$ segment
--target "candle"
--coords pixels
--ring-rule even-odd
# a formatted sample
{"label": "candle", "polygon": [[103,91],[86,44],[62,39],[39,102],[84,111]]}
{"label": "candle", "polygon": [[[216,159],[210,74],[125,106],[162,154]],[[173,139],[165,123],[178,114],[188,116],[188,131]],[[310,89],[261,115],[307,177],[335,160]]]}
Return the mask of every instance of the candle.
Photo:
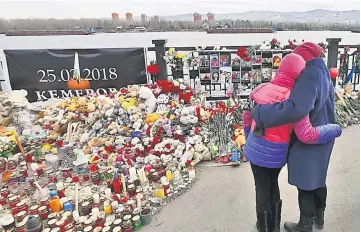
{"label": "candle", "polygon": [[78,210],[78,206],[79,202],[78,204],[79,200],[78,202],[79,196],[79,191],[78,190],[79,184],[78,181],[75,185],[75,210],[78,211],[79,209]]}
{"label": "candle", "polygon": [[113,201],[111,204],[113,214],[114,213],[115,213],[118,208],[119,205],[117,201]]}
{"label": "candle", "polygon": [[99,204],[100,202],[100,197],[98,193],[95,193],[93,196],[93,203],[95,204]]}
{"label": "candle", "polygon": [[104,192],[106,196],[110,198],[111,196],[111,192],[112,192],[110,188],[106,188]]}
{"label": "candle", "polygon": [[129,167],[129,172],[130,180],[134,180],[133,181],[139,178],[137,178],[136,168],[132,167],[130,169]]}
{"label": "candle", "polygon": [[196,175],[195,170],[194,168],[189,168],[188,170],[189,174],[189,178],[192,180],[195,179]]}
{"label": "candle", "polygon": [[143,196],[141,195],[143,194],[138,193],[136,197],[137,203],[137,208],[141,209],[141,200]]}
{"label": "candle", "polygon": [[167,180],[170,181],[173,179],[173,175],[171,170],[167,170],[166,173]]}
{"label": "candle", "polygon": [[100,212],[98,207],[92,208],[92,212],[91,210],[92,213],[92,217],[93,215],[96,219],[98,217],[99,213]]}
{"label": "candle", "polygon": [[109,201],[108,200],[104,202],[104,210],[105,214],[108,214],[106,215],[111,214],[112,214],[112,207]]}
{"label": "candle", "polygon": [[121,175],[121,179],[123,191],[123,196],[127,197],[127,191],[125,181],[125,177],[122,173]]}

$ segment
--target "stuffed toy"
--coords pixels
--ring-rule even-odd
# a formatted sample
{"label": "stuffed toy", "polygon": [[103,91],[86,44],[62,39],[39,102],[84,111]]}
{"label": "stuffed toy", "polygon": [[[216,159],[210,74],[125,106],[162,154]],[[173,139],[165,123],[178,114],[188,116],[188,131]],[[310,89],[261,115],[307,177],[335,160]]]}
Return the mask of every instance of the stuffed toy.
{"label": "stuffed toy", "polygon": [[168,96],[164,94],[160,94],[157,99],[157,111],[156,111],[158,114],[162,114],[166,112],[167,112],[168,108],[167,105],[169,102],[169,98]]}
{"label": "stuffed toy", "polygon": [[192,145],[190,144],[186,144],[186,150],[183,154],[180,160],[178,168],[181,169],[185,167],[186,165],[186,163],[190,163],[192,161],[194,154],[194,149]]}
{"label": "stuffed toy", "polygon": [[244,147],[242,146],[246,143],[246,139],[244,133],[243,128],[239,127],[240,126],[235,126],[235,130],[233,139],[232,140],[236,143],[238,148]]}
{"label": "stuffed toy", "polygon": [[156,121],[160,118],[160,115],[155,113],[153,114],[147,114],[145,120],[145,122],[146,124],[150,124]]}
{"label": "stuffed toy", "polygon": [[271,43],[268,41],[263,41],[261,44],[260,48],[258,49],[261,50],[270,50],[271,48]]}
{"label": "stuffed toy", "polygon": [[124,96],[120,96],[120,101],[122,108],[126,111],[128,111],[129,108],[136,105],[136,99],[135,97],[129,98],[124,98]]}
{"label": "stuffed toy", "polygon": [[132,85],[128,87],[128,95],[130,95],[130,97],[137,97],[139,93],[140,88],[139,85]]}
{"label": "stuffed toy", "polygon": [[194,114],[195,112],[194,107],[184,107],[181,111],[180,122],[185,125],[192,124],[196,124],[198,121],[198,116],[197,118]]}
{"label": "stuffed toy", "polygon": [[8,95],[6,93],[0,92],[0,124],[4,126],[9,126],[7,125],[11,122],[10,121],[8,117],[11,111],[12,106],[12,102],[8,99],[7,98]]}
{"label": "stuffed toy", "polygon": [[218,147],[212,143],[213,144],[209,144],[211,145],[209,146],[212,157],[214,157],[218,155],[218,151],[219,151]]}
{"label": "stuffed toy", "polygon": [[144,104],[146,108],[146,113],[149,114],[153,113],[156,110],[157,106],[157,100],[154,95],[151,89],[147,87],[142,86],[139,90],[139,98],[143,99],[145,100]]}
{"label": "stuffed toy", "polygon": [[229,159],[230,161],[235,162],[240,162],[241,158],[240,153],[237,149],[232,149],[231,153],[231,157]]}
{"label": "stuffed toy", "polygon": [[177,158],[181,158],[184,152],[185,147],[185,143],[181,142],[179,142],[174,153],[173,152],[173,156]]}

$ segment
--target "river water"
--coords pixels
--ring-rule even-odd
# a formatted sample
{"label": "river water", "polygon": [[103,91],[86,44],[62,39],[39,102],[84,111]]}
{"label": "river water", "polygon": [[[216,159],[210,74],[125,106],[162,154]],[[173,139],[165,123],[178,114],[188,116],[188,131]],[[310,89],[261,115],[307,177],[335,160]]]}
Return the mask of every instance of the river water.
{"label": "river water", "polygon": [[205,32],[156,32],[134,33],[97,34],[85,36],[66,36],[12,37],[0,36],[0,49],[52,49],[81,48],[104,48],[137,47],[152,47],[152,40],[157,39],[167,39],[167,46],[213,46],[232,45],[236,46],[249,45],[254,45],[260,43],[265,40],[271,40],[275,37],[285,44],[289,39],[303,40],[313,42],[322,42],[326,43],[326,38],[342,38],[341,44],[345,44],[349,45],[360,44],[360,34],[343,31],[282,31],[277,33],[265,34],[208,34]]}

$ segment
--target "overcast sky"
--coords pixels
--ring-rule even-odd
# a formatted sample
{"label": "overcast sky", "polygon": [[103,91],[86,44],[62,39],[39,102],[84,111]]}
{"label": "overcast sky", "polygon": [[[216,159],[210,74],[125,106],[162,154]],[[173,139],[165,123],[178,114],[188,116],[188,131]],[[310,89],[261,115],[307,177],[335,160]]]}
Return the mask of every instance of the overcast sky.
{"label": "overcast sky", "polygon": [[134,16],[144,13],[147,15],[173,15],[197,12],[202,13],[212,12],[215,13],[237,13],[260,10],[268,10],[288,12],[289,11],[306,11],[316,9],[341,10],[360,10],[360,0],[265,0],[116,0],[27,0],[0,0],[0,18],[92,18],[110,18],[112,12],[117,12],[123,19],[126,12],[132,12]]}

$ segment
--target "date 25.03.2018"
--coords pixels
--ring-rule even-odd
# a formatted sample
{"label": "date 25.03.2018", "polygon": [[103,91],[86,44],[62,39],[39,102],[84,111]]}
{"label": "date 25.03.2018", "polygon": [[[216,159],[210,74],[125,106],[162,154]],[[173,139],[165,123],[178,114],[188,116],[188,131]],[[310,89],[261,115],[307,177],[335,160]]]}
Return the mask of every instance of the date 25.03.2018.
{"label": "date 25.03.2018", "polygon": [[[92,69],[84,68],[81,73],[81,79],[90,81],[95,80],[93,81],[103,80],[101,81],[111,80],[115,80],[119,77],[118,76],[116,68],[101,68],[103,69],[95,68]],[[37,69],[37,74],[40,78],[39,82],[42,83],[51,83],[56,81],[60,82],[62,81],[66,82],[70,80],[73,74],[74,69],[62,69],[58,74],[54,69],[50,69],[42,70],[44,69],[39,69],[38,71]]]}

